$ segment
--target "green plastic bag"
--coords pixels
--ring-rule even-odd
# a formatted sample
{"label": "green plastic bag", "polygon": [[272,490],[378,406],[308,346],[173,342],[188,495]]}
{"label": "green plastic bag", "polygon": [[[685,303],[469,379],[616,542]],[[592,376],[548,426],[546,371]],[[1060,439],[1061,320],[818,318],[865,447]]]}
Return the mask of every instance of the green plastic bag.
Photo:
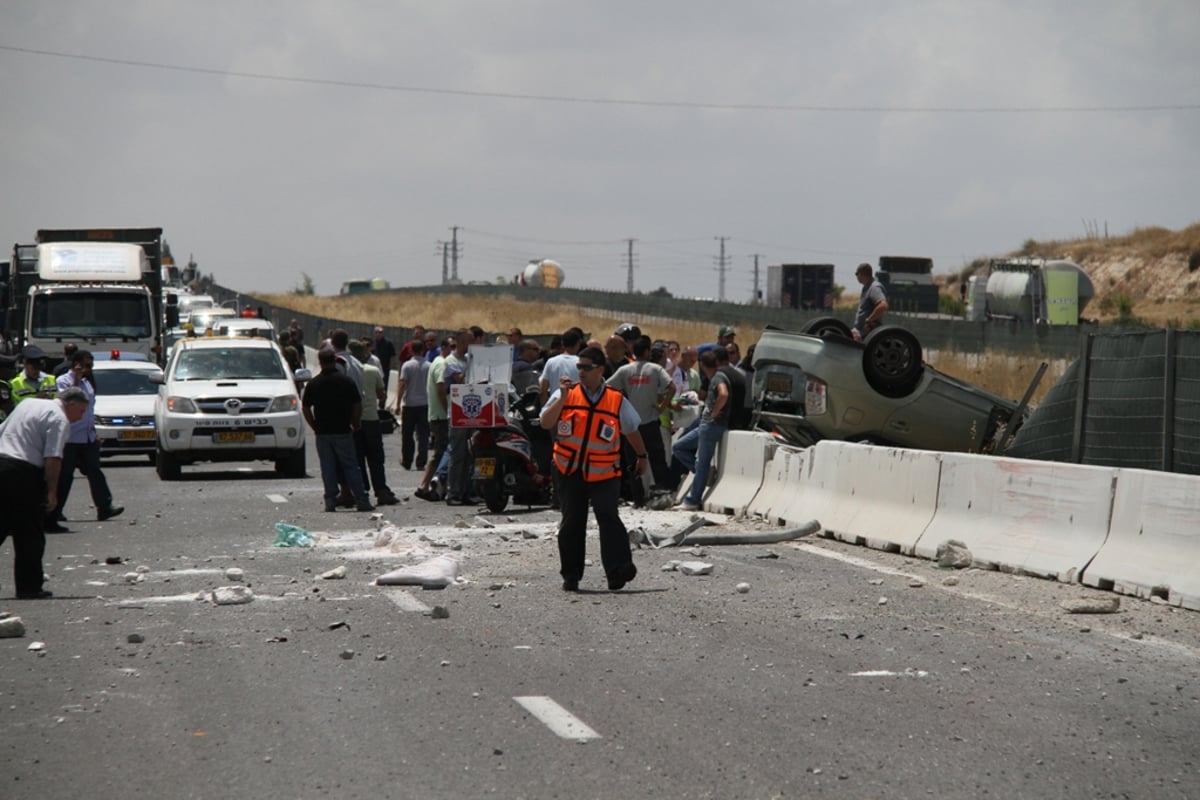
{"label": "green plastic bag", "polygon": [[313,539],[307,531],[294,525],[278,522],[274,527],[279,532],[272,546],[279,547],[309,547],[313,545]]}

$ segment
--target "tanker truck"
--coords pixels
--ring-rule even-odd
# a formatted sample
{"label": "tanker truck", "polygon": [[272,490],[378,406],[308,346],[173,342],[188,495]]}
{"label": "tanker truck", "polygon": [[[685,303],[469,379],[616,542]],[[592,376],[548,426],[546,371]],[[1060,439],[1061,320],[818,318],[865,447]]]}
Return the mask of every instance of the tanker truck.
{"label": "tanker truck", "polygon": [[1082,268],[1070,261],[1027,258],[991,260],[987,276],[972,276],[967,280],[967,321],[1008,320],[1051,326],[1078,325],[1085,307],[1094,295],[1094,284]]}
{"label": "tanker truck", "polygon": [[514,278],[514,283],[523,286],[527,286],[551,288],[560,288],[564,280],[564,271],[557,262],[549,259],[531,260],[522,272]]}

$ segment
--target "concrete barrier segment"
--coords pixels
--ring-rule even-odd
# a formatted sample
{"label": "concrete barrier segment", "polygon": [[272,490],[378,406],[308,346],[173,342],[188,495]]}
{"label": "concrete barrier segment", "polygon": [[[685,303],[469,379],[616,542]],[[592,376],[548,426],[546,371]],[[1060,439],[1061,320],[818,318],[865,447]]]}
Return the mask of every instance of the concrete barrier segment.
{"label": "concrete barrier segment", "polygon": [[1159,597],[1170,604],[1200,611],[1200,522],[1196,519],[1200,505],[1200,476],[1131,469],[1118,469],[1109,534],[1099,552],[1083,572],[1082,581],[1086,585],[1143,598]]}
{"label": "concrete barrier segment", "polygon": [[915,546],[917,556],[934,559],[938,544],[951,539],[962,541],[970,549],[976,565],[1077,583],[1086,565],[1097,555],[1107,536],[1117,471],[1113,468],[949,453],[942,454],[936,513]]}
{"label": "concrete barrier segment", "polygon": [[888,551],[913,555],[918,541],[932,520],[937,507],[938,489],[942,453],[828,441],[816,445],[817,455],[810,483],[811,489],[828,494],[826,509],[819,518],[827,534],[842,541]]}
{"label": "concrete barrier segment", "polygon": [[705,498],[702,506],[708,511],[724,513],[736,517],[746,516],[747,509],[762,485],[766,465],[778,445],[774,437],[764,432],[744,431],[729,431],[722,438],[717,454],[716,481]]}

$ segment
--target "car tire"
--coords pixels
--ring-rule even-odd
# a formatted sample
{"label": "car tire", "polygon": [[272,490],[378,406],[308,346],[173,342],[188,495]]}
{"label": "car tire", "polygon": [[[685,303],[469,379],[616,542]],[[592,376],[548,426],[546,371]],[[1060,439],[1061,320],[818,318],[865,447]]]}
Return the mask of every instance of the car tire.
{"label": "car tire", "polygon": [[821,338],[837,338],[852,339],[851,328],[843,321],[835,317],[819,317],[808,321],[803,326],[800,332]]}
{"label": "car tire", "polygon": [[922,350],[917,338],[908,330],[895,326],[884,326],[872,331],[864,341],[863,366],[865,376],[869,384],[880,394],[894,398],[907,396],[915,390],[923,373]]}
{"label": "car tire", "polygon": [[306,477],[306,452],[302,449],[293,455],[282,458],[275,461],[275,469],[278,474],[285,478],[297,479]]}
{"label": "car tire", "polygon": [[156,460],[155,464],[157,473],[160,479],[164,481],[176,481],[181,479],[181,464],[173,455],[160,449],[156,455]]}

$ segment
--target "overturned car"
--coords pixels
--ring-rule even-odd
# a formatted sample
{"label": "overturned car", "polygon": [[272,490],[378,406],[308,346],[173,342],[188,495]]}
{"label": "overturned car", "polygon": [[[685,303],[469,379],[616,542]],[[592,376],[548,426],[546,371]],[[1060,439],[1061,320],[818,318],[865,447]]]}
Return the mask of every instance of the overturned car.
{"label": "overturned car", "polygon": [[790,443],[804,447],[823,439],[858,441],[916,449],[968,452],[993,452],[1001,440],[1009,441],[1026,416],[1024,403],[1005,399],[945,374],[923,363],[920,344],[911,332],[896,326],[881,326],[860,342],[852,340],[848,326],[837,318],[824,317],[810,321],[800,333],[767,327],[755,347],[753,388],[756,426],[774,432]]}

